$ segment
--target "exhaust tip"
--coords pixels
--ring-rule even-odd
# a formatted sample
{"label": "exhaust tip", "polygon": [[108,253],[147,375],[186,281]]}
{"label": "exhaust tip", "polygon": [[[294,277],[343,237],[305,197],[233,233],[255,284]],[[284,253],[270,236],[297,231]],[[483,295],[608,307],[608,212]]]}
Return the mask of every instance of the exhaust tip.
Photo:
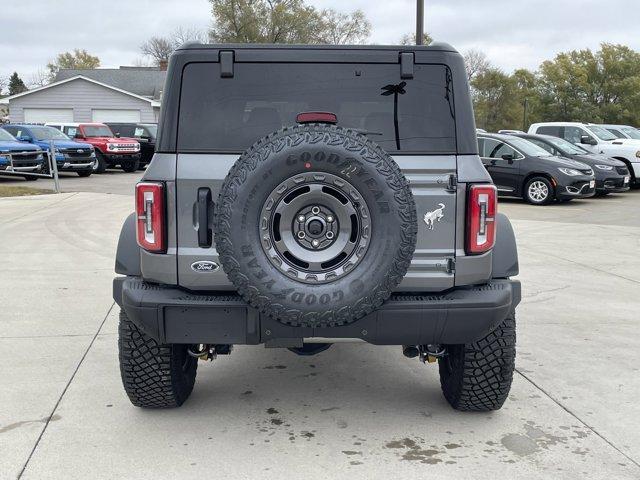
{"label": "exhaust tip", "polygon": [[419,350],[417,346],[409,345],[411,346],[403,346],[403,355],[408,358],[416,358],[419,354]]}

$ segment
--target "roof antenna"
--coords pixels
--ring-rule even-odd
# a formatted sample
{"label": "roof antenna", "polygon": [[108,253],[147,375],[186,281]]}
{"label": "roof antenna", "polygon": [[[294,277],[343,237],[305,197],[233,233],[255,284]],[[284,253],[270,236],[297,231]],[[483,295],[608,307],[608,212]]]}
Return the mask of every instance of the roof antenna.
{"label": "roof antenna", "polygon": [[417,0],[416,31],[416,45],[424,45],[424,0]]}

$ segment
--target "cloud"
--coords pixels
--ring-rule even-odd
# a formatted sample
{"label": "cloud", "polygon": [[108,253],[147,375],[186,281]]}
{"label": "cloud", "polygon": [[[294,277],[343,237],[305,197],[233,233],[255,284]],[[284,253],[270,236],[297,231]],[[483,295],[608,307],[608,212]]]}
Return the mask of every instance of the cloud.
{"label": "cloud", "polygon": [[[426,0],[426,28],[436,40],[446,41],[462,51],[473,48],[484,51],[493,63],[508,71],[522,67],[534,69],[544,60],[552,58],[558,52],[578,48],[597,48],[601,42],[623,43],[640,51],[640,37],[637,33],[637,0],[514,0]],[[210,6],[208,0],[93,0],[89,1],[67,0],[24,0],[2,7],[2,34],[0,38],[0,76],[17,71],[26,79],[59,53],[81,47],[100,57],[103,67],[114,67],[131,64],[140,57],[139,47],[149,37],[170,32],[180,26],[207,29],[211,23]],[[307,0],[317,8],[334,8],[341,11],[363,10],[373,24],[371,42],[381,44],[395,44],[406,33],[412,33],[415,27],[415,1],[406,0]]]}

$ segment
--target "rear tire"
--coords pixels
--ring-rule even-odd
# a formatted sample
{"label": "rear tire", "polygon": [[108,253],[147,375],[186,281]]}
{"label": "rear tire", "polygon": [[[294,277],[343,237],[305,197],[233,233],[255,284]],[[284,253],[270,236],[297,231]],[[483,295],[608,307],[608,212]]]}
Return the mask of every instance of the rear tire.
{"label": "rear tire", "polygon": [[95,153],[96,157],[96,163],[94,164],[93,173],[95,173],[100,174],[105,172],[107,165],[106,159],[105,159],[103,154],[96,149]]}
{"label": "rear tire", "polygon": [[189,355],[187,351],[188,346],[180,344],[160,344],[140,330],[128,317],[125,312],[121,309],[119,328],[119,359],[121,376],[124,388],[132,404],[139,407],[150,408],[171,408],[181,406],[190,395],[195,382],[197,367],[197,359]]}
{"label": "rear tire", "polygon": [[446,345],[447,354],[439,360],[439,367],[441,386],[445,398],[454,409],[462,411],[490,411],[500,409],[507,398],[510,390],[515,364],[516,325],[515,318],[515,312],[503,321],[503,323],[485,337],[473,343],[461,345]]}

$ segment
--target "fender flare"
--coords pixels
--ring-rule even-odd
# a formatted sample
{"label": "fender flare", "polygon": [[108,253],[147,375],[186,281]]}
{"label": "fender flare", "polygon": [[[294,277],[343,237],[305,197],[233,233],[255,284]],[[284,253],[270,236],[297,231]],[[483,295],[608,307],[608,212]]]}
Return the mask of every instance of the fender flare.
{"label": "fender flare", "polygon": [[131,213],[126,219],[122,227],[120,234],[116,253],[115,268],[116,273],[129,276],[141,276],[140,259],[140,248],[137,243],[136,234],[136,220],[135,213]]}
{"label": "fender flare", "polygon": [[492,259],[492,278],[507,278],[518,275],[519,271],[518,255],[515,234],[511,223],[506,215],[499,213],[496,216],[496,242],[493,250]]}

